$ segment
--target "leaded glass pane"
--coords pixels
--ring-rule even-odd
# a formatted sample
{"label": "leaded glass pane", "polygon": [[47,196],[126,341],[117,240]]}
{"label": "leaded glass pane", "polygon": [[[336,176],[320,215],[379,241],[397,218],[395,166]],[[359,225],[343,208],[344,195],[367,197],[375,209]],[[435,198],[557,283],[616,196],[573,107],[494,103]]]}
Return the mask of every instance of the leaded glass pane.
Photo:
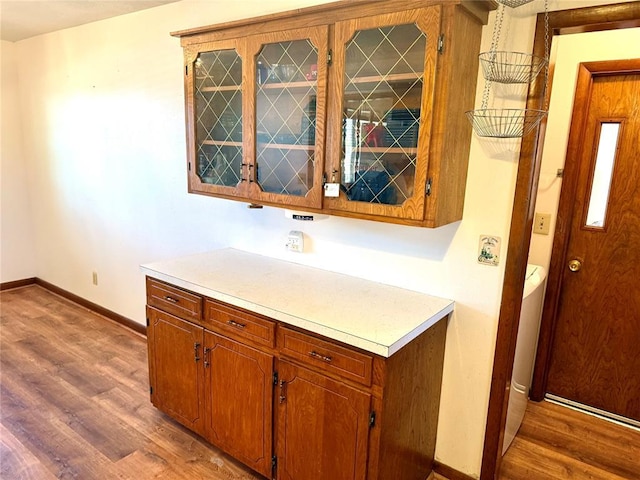
{"label": "leaded glass pane", "polygon": [[305,196],[313,186],[316,121],[317,75],[317,49],[307,40],[299,40],[264,45],[256,58],[256,125],[257,181],[263,191],[296,196]]}
{"label": "leaded glass pane", "polygon": [[232,187],[237,185],[241,179],[242,149],[242,60],[234,49],[200,53],[195,63],[196,117],[196,145],[197,149],[196,168],[197,175],[203,183]]}
{"label": "leaded glass pane", "polygon": [[420,108],[423,83],[426,36],[415,24],[408,24],[358,31],[348,43],[346,49],[343,101],[343,120],[341,182],[349,200],[392,205],[400,205],[413,196],[416,171],[416,161],[420,120]]}

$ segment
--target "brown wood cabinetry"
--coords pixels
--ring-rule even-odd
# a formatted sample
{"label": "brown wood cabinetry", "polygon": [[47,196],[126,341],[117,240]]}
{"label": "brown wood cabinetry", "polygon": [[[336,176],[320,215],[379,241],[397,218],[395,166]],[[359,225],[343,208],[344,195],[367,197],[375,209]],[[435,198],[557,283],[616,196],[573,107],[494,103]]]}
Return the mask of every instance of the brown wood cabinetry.
{"label": "brown wood cabinetry", "polygon": [[[398,478],[405,480],[425,480],[432,470],[440,395],[446,326],[445,317],[388,358],[382,357],[276,320],[193,293],[147,277],[148,334],[151,398],[155,406],[267,478],[283,480],[386,480]],[[198,318],[180,302],[197,305]]]}
{"label": "brown wood cabinetry", "polygon": [[[274,345],[275,322],[215,302],[165,283],[147,278],[147,303],[157,305],[163,312],[151,306],[147,306],[148,326],[148,342],[151,394],[152,403],[159,409],[216,445],[264,476],[270,477],[272,472],[272,404],[274,355],[270,348],[262,351],[251,345]],[[187,298],[190,304],[207,305],[203,316],[202,308],[197,309],[196,317],[190,308],[181,308]],[[168,293],[159,296],[158,292]]]}
{"label": "brown wood cabinetry", "polygon": [[367,476],[367,464],[369,425],[371,410],[371,395],[323,375],[282,360],[279,367],[278,406],[278,467],[277,478],[283,480],[365,480]]}
{"label": "brown wood cabinetry", "polygon": [[214,333],[206,332],[204,357],[206,381],[207,437],[212,442],[259,473],[269,477],[272,470],[272,414],[273,355],[260,351]]}
{"label": "brown wood cabinetry", "polygon": [[296,208],[345,216],[421,226],[434,227],[461,220],[471,134],[464,112],[474,107],[481,28],[495,3],[460,0],[382,0],[375,2],[343,1],[286,13],[177,32],[185,53],[185,80],[189,181],[189,191],[267,205]]}
{"label": "brown wood cabinetry", "polygon": [[204,381],[202,355],[203,349],[203,328],[151,307],[147,307],[148,327],[147,331],[151,393],[151,400],[154,405],[174,418],[184,425],[200,434],[204,434],[205,418],[204,420],[205,409],[201,401],[204,393]]}

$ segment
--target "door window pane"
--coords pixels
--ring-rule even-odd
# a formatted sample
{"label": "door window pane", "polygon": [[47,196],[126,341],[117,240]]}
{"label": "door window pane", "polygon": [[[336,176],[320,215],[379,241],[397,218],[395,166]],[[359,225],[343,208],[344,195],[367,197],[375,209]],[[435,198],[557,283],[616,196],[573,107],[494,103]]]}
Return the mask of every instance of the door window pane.
{"label": "door window pane", "polygon": [[603,228],[605,224],[605,220],[616,153],[620,127],[620,123],[602,123],[600,127],[600,135],[591,190],[587,215],[586,226],[591,227]]}
{"label": "door window pane", "polygon": [[343,117],[341,179],[342,187],[350,201],[400,205],[413,196],[414,191],[421,100],[424,72],[424,61],[427,41],[426,36],[414,23],[357,31],[346,47],[343,105]]}
{"label": "door window pane", "polygon": [[305,197],[314,184],[315,143],[316,131],[317,69],[318,55],[317,48],[307,39],[303,40],[265,44],[256,58],[256,119],[257,125],[256,142],[257,180],[260,187],[265,192]]}
{"label": "door window pane", "polygon": [[233,187],[239,183],[243,153],[242,148],[242,60],[234,49],[200,53],[195,63],[195,75],[197,174],[202,183]]}

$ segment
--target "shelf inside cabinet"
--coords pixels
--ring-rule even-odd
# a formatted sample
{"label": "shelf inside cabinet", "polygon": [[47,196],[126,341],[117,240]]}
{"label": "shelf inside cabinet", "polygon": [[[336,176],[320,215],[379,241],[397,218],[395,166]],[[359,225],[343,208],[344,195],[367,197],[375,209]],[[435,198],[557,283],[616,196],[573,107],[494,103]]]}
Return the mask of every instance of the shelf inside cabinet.
{"label": "shelf inside cabinet", "polygon": [[417,148],[413,147],[408,148],[398,147],[372,147],[364,145],[359,147],[360,153],[383,154],[398,154],[408,156],[413,156],[417,155]]}
{"label": "shelf inside cabinet", "polygon": [[422,78],[422,74],[412,73],[404,73],[402,74],[396,74],[380,75],[357,77],[353,77],[349,79],[349,82],[355,84],[371,83],[388,82],[386,83],[405,82],[414,80],[418,80]]}
{"label": "shelf inside cabinet", "polygon": [[216,92],[235,91],[239,91],[243,88],[242,87],[241,85],[232,85],[228,86],[221,86],[207,87],[203,87],[198,90],[201,92]]}
{"label": "shelf inside cabinet", "polygon": [[243,146],[242,142],[227,141],[217,140],[203,140],[201,143],[205,145],[230,146],[228,147],[239,147],[239,148]]}
{"label": "shelf inside cabinet", "polygon": [[287,90],[296,89],[303,89],[308,90],[308,89],[316,87],[317,81],[293,81],[291,82],[285,82],[275,83],[268,82],[259,84],[259,87],[263,90],[276,90],[289,89]]}
{"label": "shelf inside cabinet", "polygon": [[263,148],[271,149],[294,150],[301,150],[312,151],[315,149],[315,145],[293,144],[264,143],[259,143],[259,146]]}

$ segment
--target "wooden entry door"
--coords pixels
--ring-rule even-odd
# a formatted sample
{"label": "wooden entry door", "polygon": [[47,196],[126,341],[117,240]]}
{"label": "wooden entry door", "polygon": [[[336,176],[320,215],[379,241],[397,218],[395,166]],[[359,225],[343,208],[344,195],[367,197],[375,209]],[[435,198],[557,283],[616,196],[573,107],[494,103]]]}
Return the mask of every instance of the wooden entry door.
{"label": "wooden entry door", "polygon": [[[546,393],[636,421],[640,420],[640,60],[621,62],[599,62],[608,66],[601,73],[585,68],[599,64],[583,64],[578,82],[568,155],[575,154],[575,158],[567,158],[567,166],[575,165],[574,174],[563,187],[556,235],[565,238],[564,249],[554,250],[551,268],[559,269],[559,287],[555,293],[555,326],[548,364]],[[560,219],[563,207],[567,213],[567,230],[563,230]],[[573,153],[571,145],[580,145]]]}

